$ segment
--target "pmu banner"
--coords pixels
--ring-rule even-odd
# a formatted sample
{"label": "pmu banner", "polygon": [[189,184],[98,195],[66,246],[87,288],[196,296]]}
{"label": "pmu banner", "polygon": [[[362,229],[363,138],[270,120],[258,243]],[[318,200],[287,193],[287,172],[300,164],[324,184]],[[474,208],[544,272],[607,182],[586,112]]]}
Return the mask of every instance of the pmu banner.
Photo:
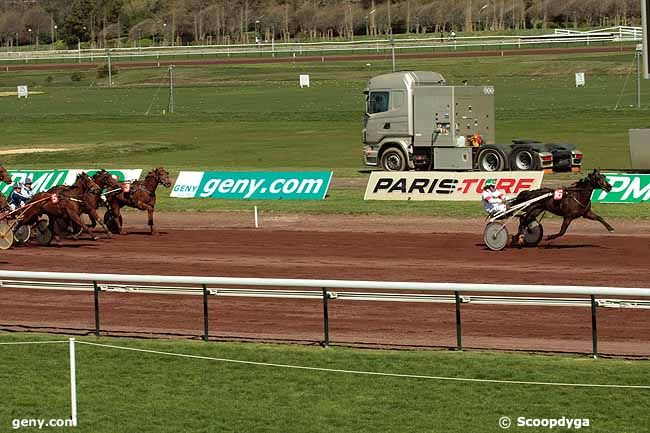
{"label": "pmu banner", "polygon": [[213,172],[181,171],[171,192],[171,197],[188,198],[248,199],[255,200],[324,200],[332,177],[332,172]]}
{"label": "pmu banner", "polygon": [[609,193],[602,190],[594,190],[591,198],[593,202],[602,203],[638,203],[650,201],[650,174],[630,174],[604,173],[608,181],[612,185],[612,189]]}
{"label": "pmu banner", "polygon": [[503,191],[512,198],[522,191],[540,188],[544,172],[538,171],[498,172],[494,173],[474,172],[382,172],[376,171],[371,173],[367,186],[364,200],[413,200],[426,201],[430,200],[451,201],[465,201],[480,200],[486,179],[494,179],[498,189]]}
{"label": "pmu banner", "polygon": [[[34,193],[46,191],[54,186],[65,185],[70,185],[74,183],[78,174],[84,171],[91,176],[99,170],[95,169],[88,170],[78,169],[55,169],[53,170],[7,170],[12,179],[12,183],[19,182],[24,182],[26,178],[31,178],[33,183],[32,186]],[[142,171],[141,169],[112,169],[107,171],[117,176],[119,181],[130,180],[138,180]],[[11,186],[3,183],[0,192],[6,194],[11,191]]]}

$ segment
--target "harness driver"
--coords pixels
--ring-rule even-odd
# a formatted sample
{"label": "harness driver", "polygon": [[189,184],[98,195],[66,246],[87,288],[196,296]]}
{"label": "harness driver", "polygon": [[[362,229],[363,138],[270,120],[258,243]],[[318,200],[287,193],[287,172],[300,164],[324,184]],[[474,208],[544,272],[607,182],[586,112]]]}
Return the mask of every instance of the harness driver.
{"label": "harness driver", "polygon": [[505,192],[496,189],[496,179],[488,179],[484,182],[482,197],[482,203],[485,211],[490,215],[507,210],[507,198]]}
{"label": "harness driver", "polygon": [[14,185],[8,201],[13,210],[21,207],[25,205],[25,203],[31,199],[33,195],[32,186],[32,182],[31,178],[27,178],[24,183],[20,182],[16,182]]}

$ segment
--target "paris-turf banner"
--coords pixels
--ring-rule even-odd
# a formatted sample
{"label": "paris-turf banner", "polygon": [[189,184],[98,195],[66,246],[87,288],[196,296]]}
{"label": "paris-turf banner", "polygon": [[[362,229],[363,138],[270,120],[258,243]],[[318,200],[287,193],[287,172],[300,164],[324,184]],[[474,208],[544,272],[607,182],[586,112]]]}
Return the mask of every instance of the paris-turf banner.
{"label": "paris-turf banner", "polygon": [[[51,170],[8,170],[13,182],[24,182],[26,178],[31,178],[33,183],[33,189],[34,193],[45,191],[54,186],[63,185],[69,185],[75,182],[77,175],[84,171],[90,175],[94,174],[99,170],[93,169],[84,170],[82,169],[55,169]],[[129,180],[138,180],[142,171],[141,169],[110,169],[109,172],[117,176],[120,181]],[[11,185],[1,183],[1,192],[7,195],[11,190]]]}
{"label": "paris-turf banner", "polygon": [[608,181],[612,185],[612,189],[609,193],[601,190],[594,190],[592,194],[592,201],[600,203],[638,203],[650,201],[650,174],[604,173]]}
{"label": "paris-turf banner", "polygon": [[364,200],[422,200],[464,201],[481,200],[484,182],[488,179],[493,179],[496,183],[497,189],[505,192],[508,197],[513,197],[523,191],[540,188],[543,177],[543,171],[482,172],[387,172],[374,171],[370,175],[365,194]]}
{"label": "paris-turf banner", "polygon": [[181,171],[171,192],[171,197],[186,198],[248,199],[255,200],[324,200],[332,178],[332,172],[215,172]]}

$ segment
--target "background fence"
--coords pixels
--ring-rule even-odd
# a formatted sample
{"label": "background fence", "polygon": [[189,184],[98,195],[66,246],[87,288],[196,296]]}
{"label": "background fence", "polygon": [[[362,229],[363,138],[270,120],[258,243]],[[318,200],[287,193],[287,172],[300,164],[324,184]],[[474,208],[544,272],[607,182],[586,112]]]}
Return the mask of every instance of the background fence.
{"label": "background fence", "polygon": [[[593,356],[598,354],[597,307],[634,308],[650,309],[650,299],[620,299],[624,296],[650,298],[650,288],[589,287],[585,286],[474,284],[470,283],[431,283],[292,279],[136,275],[0,271],[0,288],[11,288],[86,291],[94,293],[95,334],[100,335],[100,292],[144,293],[203,296],[203,339],[207,340],[209,333],[208,324],[209,298],[215,296],[298,299],[321,300],[323,309],[323,346],[329,346],[329,309],[332,301],[370,301],[454,303],[456,311],[456,330],[457,348],[462,350],[462,304],[529,305],[591,307]],[[574,295],[557,297],[522,296],[521,294],[539,294]],[[615,299],[602,297],[615,295]],[[499,295],[482,295],[487,292]],[[378,293],[372,290],[385,290]]]}
{"label": "background fence", "polygon": [[185,59],[193,59],[197,60],[211,58],[248,57],[272,58],[277,57],[305,57],[339,55],[389,55],[393,53],[428,53],[473,50],[500,51],[526,48],[596,46],[606,46],[614,44],[628,44],[641,41],[642,31],[640,27],[614,27],[586,32],[564,30],[545,35],[519,36],[478,36],[460,37],[444,35],[421,38],[396,38],[337,42],[289,43],[278,43],[271,41],[253,44],[182,46],[133,47],[103,49],[81,49],[80,44],[76,50],[12,50],[8,47],[0,53],[0,62],[10,64],[21,63],[74,62],[106,62],[109,57],[114,61],[167,61]]}

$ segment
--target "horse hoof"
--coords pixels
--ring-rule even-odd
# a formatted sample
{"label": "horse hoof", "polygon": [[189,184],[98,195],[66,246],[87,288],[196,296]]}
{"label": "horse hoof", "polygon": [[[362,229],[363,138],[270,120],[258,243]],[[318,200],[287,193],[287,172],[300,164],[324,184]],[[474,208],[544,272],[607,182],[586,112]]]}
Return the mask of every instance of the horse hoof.
{"label": "horse hoof", "polygon": [[92,236],[92,240],[94,241],[98,241],[99,239],[100,238],[96,236]]}

